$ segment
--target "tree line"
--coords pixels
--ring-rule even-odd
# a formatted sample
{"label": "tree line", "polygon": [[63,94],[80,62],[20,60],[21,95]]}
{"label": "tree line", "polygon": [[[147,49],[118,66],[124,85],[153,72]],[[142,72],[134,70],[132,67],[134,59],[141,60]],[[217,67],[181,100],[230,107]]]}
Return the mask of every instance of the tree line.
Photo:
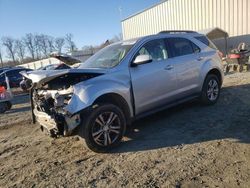
{"label": "tree line", "polygon": [[[20,39],[15,39],[11,37],[7,36],[1,38],[0,43],[0,62],[3,67],[3,55],[9,59],[9,61],[4,63],[10,65],[14,65],[26,63],[49,57],[52,52],[59,52],[57,53],[66,52],[73,52],[78,50],[73,39],[73,34],[69,33],[62,37],[54,37],[49,35],[41,34],[35,34],[29,33]],[[95,52],[109,44],[122,40],[121,34],[112,37],[112,38],[101,44],[96,46],[88,45],[83,46],[81,49],[82,52],[88,54],[94,54]],[[5,53],[3,53],[3,49],[5,49]]]}
{"label": "tree line", "polygon": [[20,39],[15,39],[11,37],[7,36],[1,38],[0,45],[0,61],[3,65],[3,50],[5,47],[5,56],[11,60],[15,64],[28,62],[41,59],[48,57],[51,53],[56,51],[56,52],[60,53],[63,51],[69,51],[71,52],[77,50],[75,43],[73,40],[73,35],[69,33],[70,34],[67,34],[63,37],[54,37],[49,35],[41,34],[35,34],[29,33]]}

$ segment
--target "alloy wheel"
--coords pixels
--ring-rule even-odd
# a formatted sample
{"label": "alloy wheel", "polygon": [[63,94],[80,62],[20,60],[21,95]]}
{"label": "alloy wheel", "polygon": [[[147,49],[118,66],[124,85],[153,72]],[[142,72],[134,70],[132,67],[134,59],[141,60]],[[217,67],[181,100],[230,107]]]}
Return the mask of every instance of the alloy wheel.
{"label": "alloy wheel", "polygon": [[95,143],[101,146],[107,146],[113,144],[118,138],[121,133],[121,122],[119,116],[114,112],[104,112],[100,114],[99,114],[95,120],[94,124],[92,128],[92,136]]}
{"label": "alloy wheel", "polygon": [[215,79],[211,79],[208,84],[207,92],[207,96],[210,101],[215,101],[218,97],[219,91],[219,87],[218,83]]}

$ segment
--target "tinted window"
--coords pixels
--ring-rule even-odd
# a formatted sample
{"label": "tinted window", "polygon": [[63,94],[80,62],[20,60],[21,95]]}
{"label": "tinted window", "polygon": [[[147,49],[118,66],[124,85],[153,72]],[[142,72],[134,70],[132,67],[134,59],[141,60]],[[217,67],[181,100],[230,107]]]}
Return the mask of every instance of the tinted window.
{"label": "tinted window", "polygon": [[182,56],[191,54],[200,52],[200,51],[199,47],[190,41],[186,39],[182,38],[169,38],[168,41],[174,57],[178,56]]}
{"label": "tinted window", "polygon": [[0,74],[0,82],[4,82],[5,80],[5,74]]}
{"label": "tinted window", "polygon": [[166,49],[165,44],[163,40],[154,40],[145,44],[139,51],[136,55],[135,58],[139,55],[149,55],[153,60],[154,61],[159,61],[164,60],[168,58],[168,53]]}
{"label": "tinted window", "polygon": [[17,70],[8,71],[6,74],[6,75],[11,78],[12,77],[21,77],[21,74],[19,72],[23,71],[25,69],[19,69]]}
{"label": "tinted window", "polygon": [[195,37],[195,39],[199,40],[201,42],[206,45],[210,47],[210,48],[217,49],[215,45],[208,39],[206,38],[208,37],[202,36],[198,36],[200,37]]}
{"label": "tinted window", "polygon": [[199,53],[200,52],[200,48],[192,42],[191,42],[193,49],[194,53]]}

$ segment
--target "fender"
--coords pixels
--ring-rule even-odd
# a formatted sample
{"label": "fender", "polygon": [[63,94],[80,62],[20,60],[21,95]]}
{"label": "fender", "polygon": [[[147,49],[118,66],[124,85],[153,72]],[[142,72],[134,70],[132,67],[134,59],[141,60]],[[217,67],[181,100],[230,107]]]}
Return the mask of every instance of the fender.
{"label": "fender", "polygon": [[219,71],[221,75],[221,81],[223,82],[224,73],[222,71],[221,73],[222,67],[219,67],[217,63],[213,62],[213,60],[212,59],[208,59],[202,66],[200,72],[200,88],[198,89],[202,90],[203,84],[205,80],[207,75],[211,70],[215,69]]}
{"label": "fender", "polygon": [[130,78],[125,75],[121,76],[124,78],[120,78],[114,79],[116,78],[112,76],[112,77],[105,75],[102,76],[85,81],[87,82],[82,82],[74,86],[74,92],[72,97],[69,103],[64,109],[70,114],[75,114],[93,105],[96,99],[103,95],[113,93],[113,94],[117,94],[124,98],[128,105],[130,110],[131,116],[132,118],[133,114],[133,110],[131,96],[131,91]]}

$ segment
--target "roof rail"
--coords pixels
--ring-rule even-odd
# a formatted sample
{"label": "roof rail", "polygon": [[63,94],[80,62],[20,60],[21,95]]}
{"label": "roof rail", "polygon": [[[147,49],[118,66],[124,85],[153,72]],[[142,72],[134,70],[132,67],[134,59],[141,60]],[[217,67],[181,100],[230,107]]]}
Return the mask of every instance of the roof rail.
{"label": "roof rail", "polygon": [[186,30],[164,30],[166,31],[162,31],[157,34],[169,34],[182,33],[198,33],[196,31]]}

